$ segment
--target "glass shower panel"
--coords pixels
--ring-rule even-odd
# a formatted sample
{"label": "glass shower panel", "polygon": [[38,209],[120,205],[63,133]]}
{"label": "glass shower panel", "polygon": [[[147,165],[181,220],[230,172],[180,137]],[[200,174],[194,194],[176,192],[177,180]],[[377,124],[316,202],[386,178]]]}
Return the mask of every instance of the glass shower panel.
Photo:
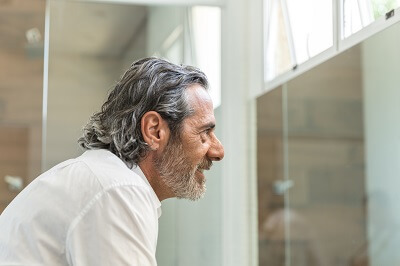
{"label": "glass shower panel", "polygon": [[355,256],[366,242],[365,204],[364,140],[361,53],[360,47],[355,47],[287,83],[288,159],[288,178],[294,183],[289,193],[288,217],[289,251],[289,265],[303,266],[340,265],[352,265]]}
{"label": "glass shower panel", "polygon": [[258,215],[259,263],[260,266],[274,265],[276,266],[285,265],[285,240],[286,236],[284,218],[284,190],[281,189],[284,183],[283,166],[283,140],[282,107],[282,87],[279,87],[258,98],[257,101],[257,147],[258,203]]}

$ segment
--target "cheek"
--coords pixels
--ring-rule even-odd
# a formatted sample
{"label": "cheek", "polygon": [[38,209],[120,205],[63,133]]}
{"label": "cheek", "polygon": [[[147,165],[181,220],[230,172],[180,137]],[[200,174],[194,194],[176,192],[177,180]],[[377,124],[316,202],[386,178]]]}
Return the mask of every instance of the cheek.
{"label": "cheek", "polygon": [[198,148],[195,153],[196,157],[197,164],[198,163],[199,163],[203,162],[206,157],[207,157],[207,153],[209,145],[203,145],[203,146]]}
{"label": "cheek", "polygon": [[196,141],[197,142],[193,143],[192,144],[187,146],[186,153],[187,158],[191,159],[191,161],[196,161],[194,162],[202,161],[206,155],[209,148],[209,144],[206,142]]}
{"label": "cheek", "polygon": [[183,143],[185,148],[187,148],[187,150],[191,150],[194,151],[203,149],[208,145],[206,136],[203,134],[197,134],[189,136],[183,141]]}
{"label": "cheek", "polygon": [[196,163],[201,162],[204,158],[205,157],[210,146],[209,140],[206,134],[194,134],[192,135],[187,135],[182,139],[183,147],[185,153],[185,157],[189,159],[191,162]]}

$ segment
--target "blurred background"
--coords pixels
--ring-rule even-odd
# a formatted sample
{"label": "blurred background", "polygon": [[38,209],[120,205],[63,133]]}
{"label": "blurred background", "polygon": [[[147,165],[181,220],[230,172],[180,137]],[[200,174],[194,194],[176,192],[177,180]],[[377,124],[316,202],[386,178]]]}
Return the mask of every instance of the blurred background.
{"label": "blurred background", "polygon": [[148,0],[0,0],[0,213],[21,190],[42,172],[62,161],[82,154],[76,142],[88,118],[100,108],[108,92],[133,61],[148,56],[163,57],[175,63],[195,65],[209,76],[217,123],[217,135],[225,146],[226,156],[222,162],[215,165],[207,177],[206,197],[197,203],[171,199],[162,202],[157,258],[159,266],[185,265],[264,266],[387,266],[400,265],[399,245],[400,203],[399,161],[400,157],[400,77],[399,73],[400,51],[400,0],[253,0]]}

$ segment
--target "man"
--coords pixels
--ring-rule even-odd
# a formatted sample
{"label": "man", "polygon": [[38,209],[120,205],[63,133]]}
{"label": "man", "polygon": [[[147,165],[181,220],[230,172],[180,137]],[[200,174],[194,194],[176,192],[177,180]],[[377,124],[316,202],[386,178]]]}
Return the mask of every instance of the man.
{"label": "man", "polygon": [[0,265],[98,265],[156,265],[155,254],[158,230],[158,219],[161,213],[160,201],[173,197],[197,200],[205,193],[205,178],[203,172],[211,167],[213,161],[220,161],[224,155],[223,147],[214,134],[215,123],[212,102],[207,92],[208,83],[205,75],[197,69],[189,66],[178,66],[157,58],[147,58],[135,62],[116,85],[99,112],[93,115],[84,129],[84,133],[78,142],[86,151],[79,157],[59,164],[37,178],[21,192],[0,216]]}

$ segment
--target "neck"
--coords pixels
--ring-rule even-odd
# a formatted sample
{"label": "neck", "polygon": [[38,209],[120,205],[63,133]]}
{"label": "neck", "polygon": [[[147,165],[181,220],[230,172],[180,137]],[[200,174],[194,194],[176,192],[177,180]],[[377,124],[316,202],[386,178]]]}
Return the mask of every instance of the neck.
{"label": "neck", "polygon": [[138,164],[140,168],[150,184],[152,188],[156,194],[159,200],[162,201],[169,198],[173,198],[174,196],[173,192],[166,186],[162,180],[160,175],[156,168],[155,168],[153,159],[154,155],[155,154],[148,154],[145,159],[144,159]]}

